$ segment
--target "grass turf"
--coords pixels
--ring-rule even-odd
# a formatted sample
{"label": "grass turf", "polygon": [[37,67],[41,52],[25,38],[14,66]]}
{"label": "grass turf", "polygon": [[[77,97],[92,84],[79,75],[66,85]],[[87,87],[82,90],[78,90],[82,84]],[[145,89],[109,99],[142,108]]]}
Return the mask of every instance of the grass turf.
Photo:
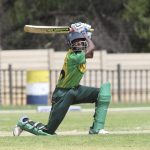
{"label": "grass turf", "polygon": [[[136,134],[114,135],[84,135],[63,135],[46,137],[40,136],[22,136],[18,137],[8,136],[0,136],[0,150],[34,150],[32,149],[41,150],[51,150],[49,149],[56,150],[81,150],[85,149],[88,150],[118,150],[149,150],[150,144],[150,134],[146,133],[147,134]],[[149,117],[150,115],[150,111],[133,111],[131,112],[109,112],[107,116],[106,125],[106,129],[112,131],[118,131],[123,130],[121,131],[144,130],[150,130],[150,121]],[[70,131],[74,130],[81,131],[87,131],[91,125],[93,120],[93,112],[69,112],[64,120],[58,129],[58,131]],[[0,131],[7,132],[11,132],[19,117],[23,115],[22,113],[0,113]],[[26,113],[31,119],[45,123],[46,123],[49,115],[48,113]]]}

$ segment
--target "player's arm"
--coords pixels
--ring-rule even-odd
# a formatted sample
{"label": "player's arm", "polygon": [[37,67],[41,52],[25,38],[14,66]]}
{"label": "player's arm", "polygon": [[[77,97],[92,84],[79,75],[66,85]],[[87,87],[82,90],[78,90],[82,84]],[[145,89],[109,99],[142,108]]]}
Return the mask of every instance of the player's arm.
{"label": "player's arm", "polygon": [[93,58],[94,51],[95,47],[94,43],[90,40],[92,39],[90,39],[92,34],[89,34],[92,32],[87,32],[91,29],[91,25],[84,23],[79,22],[79,23],[72,24],[71,27],[75,32],[77,32],[82,33],[85,37],[88,43],[88,48],[87,46],[85,53],[86,53],[85,57],[86,55],[86,58]]}
{"label": "player's arm", "polygon": [[93,58],[95,46],[91,39],[89,38],[88,37],[86,34],[84,35],[88,43],[88,47],[86,49],[86,56],[85,54],[86,58]]}

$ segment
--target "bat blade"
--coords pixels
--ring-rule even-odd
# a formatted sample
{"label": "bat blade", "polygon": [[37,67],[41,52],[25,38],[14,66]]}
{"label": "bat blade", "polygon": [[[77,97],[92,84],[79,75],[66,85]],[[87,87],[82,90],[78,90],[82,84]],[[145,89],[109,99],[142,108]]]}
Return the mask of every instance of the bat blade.
{"label": "bat blade", "polygon": [[65,33],[69,33],[70,31],[70,27],[68,26],[39,26],[29,25],[25,25],[24,28],[25,33],[26,32],[33,33],[38,33],[45,34],[60,33],[58,34]]}
{"label": "bat blade", "polygon": [[[24,28],[25,33],[26,32],[33,33],[48,34],[52,34],[56,33],[61,34],[65,34],[73,31],[72,28],[71,28],[68,26],[41,26],[29,25],[25,25]],[[93,32],[94,30],[95,29],[90,29],[90,32]]]}

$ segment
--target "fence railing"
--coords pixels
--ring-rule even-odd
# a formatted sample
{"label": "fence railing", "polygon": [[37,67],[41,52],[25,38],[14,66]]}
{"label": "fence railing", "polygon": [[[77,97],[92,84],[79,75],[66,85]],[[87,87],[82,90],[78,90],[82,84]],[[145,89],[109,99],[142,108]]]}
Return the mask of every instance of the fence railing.
{"label": "fence railing", "polygon": [[[146,69],[140,70],[137,69],[133,70],[121,69],[121,65],[117,65],[116,69],[112,70],[100,69],[95,69],[87,70],[87,71],[81,82],[82,85],[96,87],[100,87],[101,83],[108,81],[111,83],[112,97],[112,102],[126,102],[143,103],[150,102],[150,69]],[[26,103],[26,84],[27,86],[26,79],[26,70],[14,70],[10,64],[8,68],[9,69],[1,69],[0,72],[0,103],[3,104],[21,105],[25,105]],[[60,70],[50,70],[50,80],[49,103],[51,100],[51,96],[54,89],[56,85],[57,80],[59,76]]]}
{"label": "fence railing", "polygon": [[25,89],[26,91],[26,71],[24,70],[13,70],[11,64],[10,66],[9,64],[8,69],[2,69],[0,73],[1,73],[0,91],[0,100],[1,104],[15,104],[13,105],[25,104],[26,94]]}

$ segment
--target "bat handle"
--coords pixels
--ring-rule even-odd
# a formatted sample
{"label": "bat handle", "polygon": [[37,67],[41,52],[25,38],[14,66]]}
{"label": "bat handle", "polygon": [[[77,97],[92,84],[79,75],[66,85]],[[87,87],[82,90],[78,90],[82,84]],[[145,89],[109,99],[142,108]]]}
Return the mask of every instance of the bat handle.
{"label": "bat handle", "polygon": [[[92,28],[87,31],[89,32],[94,32],[94,29]],[[71,28],[70,27],[70,32],[74,32],[75,31]]]}

